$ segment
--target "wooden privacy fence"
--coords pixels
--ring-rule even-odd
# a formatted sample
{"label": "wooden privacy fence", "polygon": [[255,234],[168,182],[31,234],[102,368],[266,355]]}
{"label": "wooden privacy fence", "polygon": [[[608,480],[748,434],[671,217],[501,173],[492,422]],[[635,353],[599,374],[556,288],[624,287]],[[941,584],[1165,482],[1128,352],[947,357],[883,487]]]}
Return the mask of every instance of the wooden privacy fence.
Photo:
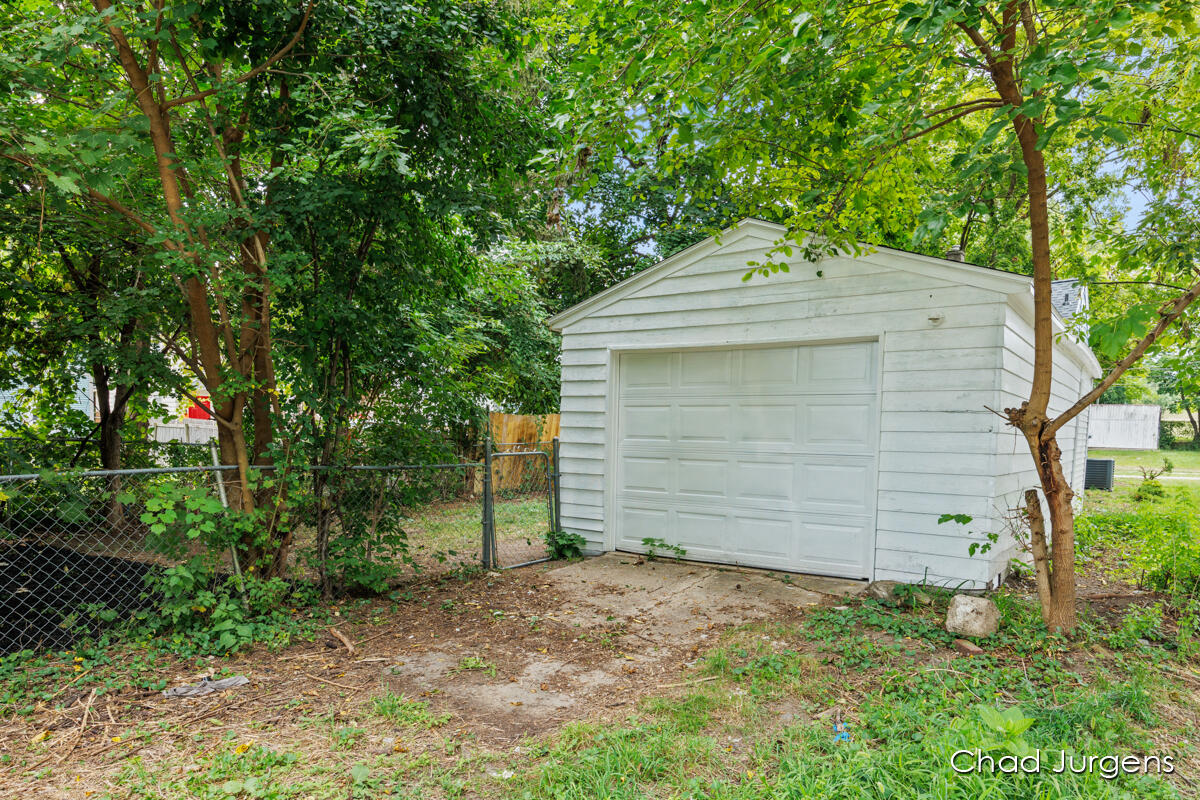
{"label": "wooden privacy fence", "polygon": [[1088,432],[1088,447],[1095,448],[1155,450],[1159,447],[1159,428],[1162,409],[1156,405],[1095,404],[1089,409]]}
{"label": "wooden privacy fence", "polygon": [[[490,436],[496,452],[529,451],[540,450],[550,453],[550,442],[559,435],[560,418],[558,414],[534,415],[509,414],[493,412],[489,418]],[[547,460],[540,457],[499,458],[494,462],[493,475],[493,491],[522,492],[545,490],[547,477],[546,468]]]}
{"label": "wooden privacy fence", "polygon": [[556,414],[536,415],[524,415],[493,412],[490,416],[490,437],[496,444],[532,444],[540,442],[549,442],[559,435],[560,416]]}

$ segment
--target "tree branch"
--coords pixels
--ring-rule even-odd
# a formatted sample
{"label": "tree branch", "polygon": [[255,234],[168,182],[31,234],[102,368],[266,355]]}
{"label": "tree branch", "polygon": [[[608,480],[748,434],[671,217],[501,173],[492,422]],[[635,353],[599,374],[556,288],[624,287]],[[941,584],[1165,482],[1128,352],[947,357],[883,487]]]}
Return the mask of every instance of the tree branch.
{"label": "tree branch", "polygon": [[1002,100],[997,101],[984,105],[973,106],[950,116],[929,127],[903,137],[896,142],[896,145],[903,144],[918,138],[935,130],[959,119],[982,110],[998,108],[1005,104]]}
{"label": "tree branch", "polygon": [[1003,104],[1002,98],[996,97],[987,97],[967,101],[942,108],[925,114],[923,118],[931,118],[957,109],[980,104]]}
{"label": "tree branch", "polygon": [[[107,206],[135,224],[138,228],[151,235],[155,234],[157,230],[133,211],[125,206],[115,199],[101,193],[89,187],[88,194],[90,198]],[[165,246],[172,247],[173,243],[168,240]]]}
{"label": "tree branch", "polygon": [[1042,433],[1042,437],[1049,437],[1100,397],[1109,388],[1136,362],[1173,322],[1183,315],[1188,308],[1200,295],[1200,281],[1197,282],[1167,307],[1160,315],[1159,321],[1109,373],[1096,387],[1082,397],[1072,406],[1047,424]]}
{"label": "tree branch", "polygon": [[[299,27],[290,41],[266,61],[234,79],[231,83],[235,85],[248,81],[267,70],[290,52],[299,41],[306,29],[316,0],[309,0]],[[225,86],[220,86],[168,101],[161,106],[164,111],[174,107],[191,103],[200,100],[217,93],[222,90]]]}

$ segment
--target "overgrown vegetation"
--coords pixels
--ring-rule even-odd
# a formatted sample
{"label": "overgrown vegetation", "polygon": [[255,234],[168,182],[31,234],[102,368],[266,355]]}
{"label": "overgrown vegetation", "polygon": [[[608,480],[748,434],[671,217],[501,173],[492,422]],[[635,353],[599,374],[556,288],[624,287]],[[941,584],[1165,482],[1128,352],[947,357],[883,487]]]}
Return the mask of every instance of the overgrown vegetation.
{"label": "overgrown vegetation", "polygon": [[1200,595],[1200,490],[1183,486],[1160,487],[1160,493],[1147,494],[1144,482],[1133,488],[1121,487],[1080,517],[1080,558],[1084,563],[1115,553],[1119,558],[1114,567],[1118,576],[1166,594],[1175,606],[1184,607]]}

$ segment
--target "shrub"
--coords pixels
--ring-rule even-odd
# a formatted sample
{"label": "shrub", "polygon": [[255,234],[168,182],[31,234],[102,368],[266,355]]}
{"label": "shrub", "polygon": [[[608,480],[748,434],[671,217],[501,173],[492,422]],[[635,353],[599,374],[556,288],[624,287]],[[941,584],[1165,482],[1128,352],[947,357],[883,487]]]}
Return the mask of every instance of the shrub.
{"label": "shrub", "polygon": [[1118,628],[1108,636],[1108,643],[1117,649],[1132,649],[1144,640],[1153,641],[1161,638],[1162,630],[1163,609],[1161,603],[1156,603],[1150,606],[1131,608],[1124,616]]}
{"label": "shrub", "polygon": [[1159,448],[1165,450],[1195,450],[1200,449],[1200,440],[1195,437],[1194,432],[1189,422],[1173,420],[1163,420],[1160,425]]}
{"label": "shrub", "polygon": [[582,535],[561,530],[548,532],[545,537],[546,544],[551,558],[556,559],[571,559],[581,557],[586,542]]}
{"label": "shrub", "polygon": [[145,498],[141,520],[149,529],[147,545],[170,558],[181,558],[194,551],[184,562],[148,572],[146,593],[156,601],[153,607],[137,612],[133,620],[135,625],[151,635],[167,635],[183,651],[208,654],[228,653],[255,641],[279,639],[292,621],[285,609],[313,603],[316,593],[308,586],[278,578],[263,578],[256,574],[254,564],[246,564],[243,575],[233,575],[223,559],[231,549],[264,542],[266,529],[260,512],[241,513],[228,510],[204,488],[169,484],[154,487]]}

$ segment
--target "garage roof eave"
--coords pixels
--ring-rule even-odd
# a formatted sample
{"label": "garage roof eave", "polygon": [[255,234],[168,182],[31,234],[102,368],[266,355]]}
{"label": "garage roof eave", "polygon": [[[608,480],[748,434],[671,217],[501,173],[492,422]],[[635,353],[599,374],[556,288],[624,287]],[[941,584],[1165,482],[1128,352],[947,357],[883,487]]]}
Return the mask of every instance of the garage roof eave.
{"label": "garage roof eave", "polygon": [[[553,330],[558,331],[632,292],[696,261],[716,250],[755,232],[777,242],[785,240],[789,232],[786,226],[751,217],[743,219],[716,235],[707,238],[675,254],[631,277],[551,317],[546,324]],[[997,269],[943,259],[883,246],[864,244],[868,251],[858,259],[898,269],[922,273],[1007,294],[1026,290],[1031,284],[1028,276]]]}
{"label": "garage roof eave", "polygon": [[[1052,308],[1055,349],[1061,349],[1077,362],[1093,380],[1098,379],[1104,374],[1104,370],[1091,348],[1073,334],[1059,311]],[[1031,280],[1024,290],[1010,294],[1009,299],[1010,305],[1032,326],[1034,315],[1034,293]]]}
{"label": "garage roof eave", "polygon": [[774,228],[785,230],[782,226],[776,226],[761,220],[746,218],[714,235],[706,238],[689,247],[679,251],[638,273],[549,318],[546,323],[551,330],[560,332],[566,326],[585,316],[590,312],[610,303],[646,284],[652,283],[665,274],[694,262],[709,252],[739,239],[755,228]]}

